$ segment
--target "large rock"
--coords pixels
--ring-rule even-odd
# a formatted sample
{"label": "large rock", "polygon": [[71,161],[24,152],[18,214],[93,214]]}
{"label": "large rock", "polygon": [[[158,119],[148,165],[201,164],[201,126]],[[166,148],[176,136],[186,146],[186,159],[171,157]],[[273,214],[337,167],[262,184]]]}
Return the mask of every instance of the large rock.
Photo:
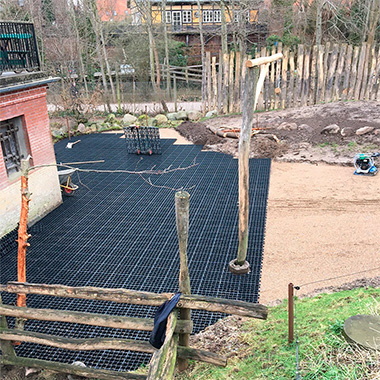
{"label": "large rock", "polygon": [[126,125],[128,126],[135,123],[137,119],[138,118],[131,114],[125,114],[123,117],[123,118],[122,122]]}
{"label": "large rock", "polygon": [[345,128],[342,128],[341,132],[340,132],[343,137],[346,137],[353,136],[355,133],[353,129],[354,128],[347,127],[343,127]]}
{"label": "large rock", "polygon": [[176,120],[187,120],[188,118],[187,112],[185,111],[180,111],[176,113]]}
{"label": "large rock", "polygon": [[154,124],[157,125],[162,125],[167,124],[168,120],[168,119],[165,115],[161,114],[159,114],[155,116],[153,120],[154,120]]}
{"label": "large rock", "polygon": [[207,112],[205,116],[205,117],[209,118],[217,116],[218,114],[217,110],[212,110],[208,112]]}
{"label": "large rock", "polygon": [[202,115],[199,111],[195,111],[193,110],[188,112],[188,119],[191,121],[197,121],[201,119]]}
{"label": "large rock", "polygon": [[361,135],[368,134],[374,131],[375,128],[374,127],[366,126],[361,128],[360,128],[356,130],[356,135]]}
{"label": "large rock", "polygon": [[86,131],[86,126],[82,123],[80,123],[77,128],[77,131],[81,133],[85,133]]}
{"label": "large rock", "polygon": [[296,123],[284,122],[277,127],[277,130],[284,130],[288,131],[297,130],[297,125]]}
{"label": "large rock", "polygon": [[174,121],[177,120],[176,117],[176,113],[168,113],[167,116],[168,120]]}
{"label": "large rock", "polygon": [[336,124],[332,124],[327,126],[321,131],[321,134],[335,134],[339,133],[340,129],[340,127]]}
{"label": "large rock", "polygon": [[303,130],[308,132],[311,133],[313,132],[313,127],[309,126],[311,125],[305,124],[300,124],[297,129],[299,130]]}

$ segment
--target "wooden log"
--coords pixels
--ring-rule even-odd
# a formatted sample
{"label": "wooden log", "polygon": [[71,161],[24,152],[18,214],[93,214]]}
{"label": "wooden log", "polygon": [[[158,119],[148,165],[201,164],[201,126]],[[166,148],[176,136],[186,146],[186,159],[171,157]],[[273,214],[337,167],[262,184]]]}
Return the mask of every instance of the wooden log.
{"label": "wooden log", "polygon": [[[91,287],[71,287],[62,285],[32,284],[24,283],[10,282],[6,285],[0,285],[0,291],[4,291],[12,293],[18,293],[48,295],[54,296],[95,300],[102,300],[123,303],[158,306],[172,297],[173,293],[163,293],[159,294],[147,292],[122,289],[111,289]],[[181,295],[180,301],[177,305],[178,308],[185,308],[210,311],[215,312],[252,317],[260,319],[266,319],[267,315],[267,309],[264,305],[242,301],[233,300],[197,295]]]}
{"label": "wooden log", "polygon": [[233,112],[234,98],[234,92],[235,94],[234,85],[234,71],[235,65],[234,67],[235,56],[235,52],[231,51],[229,55],[229,94],[228,109],[228,113],[232,113]]}
{"label": "wooden log", "polygon": [[307,105],[309,95],[310,83],[310,48],[306,46],[305,48],[304,55],[303,73],[303,77],[301,83],[302,90],[301,91],[301,106],[303,106]]}
{"label": "wooden log", "polygon": [[195,349],[190,347],[185,348],[178,345],[177,351],[179,356],[191,360],[195,360],[205,362],[207,363],[225,367],[227,364],[227,358],[224,356],[207,351]]}
{"label": "wooden log", "polygon": [[148,375],[147,378],[149,380],[161,380],[165,379],[169,380],[173,379],[174,375],[177,355],[177,346],[178,336],[174,333],[176,321],[177,319],[175,313],[171,313],[168,318],[166,331],[166,335],[164,343],[162,347],[157,351],[153,355],[150,362]]}
{"label": "wooden log", "polygon": [[211,55],[210,51],[207,51],[206,54],[206,63],[207,91],[207,106],[205,110],[206,111],[207,111],[211,110],[212,96],[212,86],[211,67]]}
{"label": "wooden log", "polygon": [[[377,86],[377,94],[374,90],[374,100],[376,100],[380,101],[380,84],[378,81]],[[376,73],[379,78],[380,76],[380,50],[379,48],[377,62]]]}
{"label": "wooden log", "polygon": [[286,47],[283,53],[284,56],[282,64],[281,86],[281,108],[284,109],[287,107],[287,93],[288,73],[289,52],[289,47]]}
{"label": "wooden log", "polygon": [[219,62],[218,81],[218,112],[219,114],[223,112],[223,76],[224,66],[223,55],[220,51],[219,56]]}
{"label": "wooden log", "polygon": [[[263,90],[260,93],[258,99],[257,109],[263,111],[263,110],[267,110],[270,104],[269,97],[269,78],[266,78],[265,81]],[[268,56],[266,47],[263,47],[260,52],[260,57],[256,57],[258,58]],[[242,83],[244,82],[246,74],[245,70],[244,72],[244,76],[242,79]],[[245,65],[243,65],[244,70],[250,69]],[[243,108],[242,111],[243,113]]]}
{"label": "wooden log", "polygon": [[149,342],[130,339],[106,338],[68,338],[40,333],[13,329],[2,329],[0,332],[0,339],[8,341],[21,341],[49,346],[64,349],[77,351],[106,350],[128,350],[140,352],[151,353],[155,352],[155,349]]}
{"label": "wooden log", "polygon": [[332,99],[332,94],[333,90],[334,82],[336,79],[336,68],[338,56],[339,46],[338,44],[334,44],[332,48],[332,51],[330,56],[329,67],[327,74],[326,86],[325,97],[325,101],[329,103]]}
{"label": "wooden log", "polygon": [[318,46],[314,45],[312,49],[311,67],[310,88],[308,100],[308,105],[312,105],[316,104],[316,98],[317,78],[317,64],[318,50]]}
{"label": "wooden log", "polygon": [[[275,72],[276,74],[275,65],[275,61],[270,62],[269,77],[269,89],[268,87],[269,93],[269,107],[265,108],[268,110],[274,110],[275,108]],[[276,51],[274,46],[271,51],[271,54],[275,54]]]}
{"label": "wooden log", "polygon": [[373,91],[373,87],[374,87],[377,81],[377,77],[375,72],[376,66],[376,58],[375,45],[371,45],[373,46],[369,46],[369,55],[368,59],[370,63],[369,72],[368,70],[367,76],[367,80],[365,98],[367,100],[371,100],[372,95]]}
{"label": "wooden log", "polygon": [[289,60],[290,78],[288,87],[287,92],[288,97],[287,95],[288,102],[287,100],[288,106],[289,108],[294,106],[295,104],[294,97],[295,99],[295,92],[294,88],[296,72],[295,69],[295,60],[294,53],[293,51],[289,53]]}
{"label": "wooden log", "polygon": [[240,99],[241,101],[240,93],[241,73],[242,58],[241,53],[242,52],[236,52],[235,55],[235,78],[234,89],[233,108],[233,112],[240,112]]}
{"label": "wooden log", "polygon": [[[14,349],[12,345],[12,343],[0,339],[0,347],[2,354],[3,357],[9,359],[13,359],[16,357]],[[8,324],[6,319],[4,315],[0,313],[0,331],[5,329],[6,331],[8,328]],[[1,293],[0,296],[0,306],[2,306],[2,302]]]}
{"label": "wooden log", "polygon": [[345,62],[344,69],[344,73],[342,95],[342,100],[345,100],[344,101],[348,99],[348,95],[350,83],[350,76],[352,61],[353,50],[353,46],[348,44],[346,52],[346,56],[344,60]]}
{"label": "wooden log", "polygon": [[[274,93],[274,101],[275,101],[274,105],[274,109],[279,109],[279,108],[281,104],[281,96],[280,98],[281,92],[280,84],[281,82],[281,66],[282,62],[281,60],[275,62],[275,72]],[[277,47],[277,53],[281,53],[282,55],[282,43],[280,42]]]}
{"label": "wooden log", "polygon": [[331,55],[331,43],[329,42],[328,41],[325,45],[325,53],[323,58],[323,62],[324,68],[323,66],[324,78],[324,82],[322,88],[322,101],[324,102],[326,99],[326,92],[328,76],[330,59]]}
{"label": "wooden log", "polygon": [[335,101],[341,100],[342,96],[342,85],[343,79],[342,77],[343,73],[343,69],[345,61],[347,46],[347,44],[342,44],[340,47],[338,61],[336,70],[335,75],[334,86],[333,84],[332,100]]}
{"label": "wooden log", "polygon": [[261,57],[253,59],[250,59],[246,61],[246,67],[251,68],[255,66],[258,66],[276,61],[283,58],[283,54],[282,53],[278,53],[270,56],[262,57]]}
{"label": "wooden log", "polygon": [[[249,159],[251,134],[253,123],[256,100],[260,91],[257,87],[259,71],[258,67],[253,69],[247,70],[245,80],[243,94],[243,118],[239,141],[239,161],[238,165],[239,181],[239,227],[238,231],[239,235],[239,241],[237,257],[234,263],[231,263],[229,268],[232,272],[233,264],[240,267],[248,267],[243,273],[249,272],[249,264],[246,260],[248,245],[249,223]],[[254,61],[258,62],[265,62],[261,58]],[[267,63],[272,61],[267,59]],[[253,65],[247,67],[255,67]]]}
{"label": "wooden log", "polygon": [[296,76],[295,97],[295,105],[296,107],[300,105],[301,104],[301,100],[303,87],[303,75],[304,53],[304,45],[300,44],[298,45],[297,54],[297,61]]}
{"label": "wooden log", "polygon": [[217,109],[217,108],[218,100],[217,102],[218,96],[218,87],[217,82],[216,57],[212,57],[212,108],[213,110]]}
{"label": "wooden log", "polygon": [[[188,268],[187,251],[189,224],[189,202],[190,196],[188,192],[180,191],[175,194],[176,223],[179,246],[180,263],[179,286],[179,291],[183,294],[191,295],[190,277]],[[182,308],[180,311],[180,319],[190,321],[191,319],[191,312],[189,308]],[[179,334],[179,345],[187,347],[189,344],[189,334]],[[188,361],[185,359],[178,359],[178,367],[181,372],[188,367]]]}
{"label": "wooden log", "polygon": [[[147,318],[138,318],[110,315],[105,315],[73,311],[68,311],[48,309],[39,309],[27,308],[5,305],[0,305],[0,315],[3,316],[48,321],[56,321],[70,323],[75,323],[96,326],[108,327],[120,329],[138,330],[145,331],[153,331],[154,323],[153,319]],[[178,320],[176,327],[176,333],[192,333],[192,321],[186,321]]]}
{"label": "wooden log", "polygon": [[358,65],[357,76],[357,78],[354,93],[354,100],[360,100],[361,91],[362,85],[363,75],[366,59],[366,54],[367,50],[366,45],[368,44],[363,43],[361,47]]}
{"label": "wooden log", "polygon": [[[21,207],[17,240],[18,244],[17,265],[17,276],[19,282],[26,282],[26,255],[27,247],[31,245],[27,242],[30,236],[27,231],[27,227],[29,210],[30,195],[28,187],[28,180],[29,160],[21,160]],[[26,306],[26,294],[17,294],[17,306],[24,307]]]}
{"label": "wooden log", "polygon": [[352,100],[355,99],[355,90],[357,79],[358,62],[360,53],[360,48],[361,47],[357,46],[354,48],[350,77],[350,85],[348,93],[348,100]]}
{"label": "wooden log", "polygon": [[362,85],[360,91],[359,99],[362,100],[368,100],[366,97],[367,92],[368,76],[370,57],[369,59],[370,53],[370,44],[366,43],[368,44],[365,44],[365,55],[362,73],[362,80],[361,78]]}
{"label": "wooden log", "polygon": [[227,54],[223,54],[223,90],[222,88],[223,96],[223,114],[227,114],[228,112],[228,102],[229,96],[228,98],[229,90],[229,54],[225,53]]}
{"label": "wooden log", "polygon": [[322,102],[324,99],[323,95],[324,93],[324,79],[325,75],[324,66],[325,47],[322,45],[318,45],[318,50],[317,67],[318,79],[317,77],[316,101],[315,101],[317,104]]}
{"label": "wooden log", "polygon": [[372,69],[371,67],[371,82],[370,86],[371,86],[369,95],[369,99],[372,100],[376,100],[376,92],[378,83],[378,79],[380,76],[380,48],[379,50],[376,57],[376,52],[374,48],[372,52],[375,62],[375,67]]}
{"label": "wooden log", "polygon": [[1,363],[5,365],[13,365],[23,367],[27,367],[45,369],[56,372],[71,374],[94,379],[109,380],[145,380],[147,376],[138,374],[96,369],[57,362],[21,357],[16,357],[12,359],[2,357]]}

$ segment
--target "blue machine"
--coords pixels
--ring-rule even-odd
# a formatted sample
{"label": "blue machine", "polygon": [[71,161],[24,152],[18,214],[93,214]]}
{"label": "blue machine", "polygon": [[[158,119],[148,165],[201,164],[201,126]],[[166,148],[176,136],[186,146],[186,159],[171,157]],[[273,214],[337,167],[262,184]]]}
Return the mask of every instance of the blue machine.
{"label": "blue machine", "polygon": [[378,168],[376,167],[374,158],[380,156],[380,153],[358,153],[354,158],[354,165],[355,169],[354,174],[357,175],[369,175],[373,176],[377,174],[378,170]]}

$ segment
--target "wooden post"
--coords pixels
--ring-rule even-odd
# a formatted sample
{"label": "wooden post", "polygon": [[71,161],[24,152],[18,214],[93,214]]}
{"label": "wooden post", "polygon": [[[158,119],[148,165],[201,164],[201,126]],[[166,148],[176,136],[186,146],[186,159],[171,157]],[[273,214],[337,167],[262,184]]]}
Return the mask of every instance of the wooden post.
{"label": "wooden post", "polygon": [[177,89],[176,74],[174,74],[173,79],[173,89],[174,105],[174,110],[176,113],[178,109],[177,104]]}
{"label": "wooden post", "polygon": [[[18,231],[18,248],[17,271],[18,282],[26,282],[26,256],[27,246],[31,245],[27,241],[30,236],[27,232],[28,213],[29,209],[30,195],[28,187],[28,178],[29,160],[21,160],[21,170],[22,174],[21,179],[21,204],[20,219]],[[26,294],[17,294],[17,306],[22,307],[26,306]]]}
{"label": "wooden post", "polygon": [[[176,223],[179,246],[180,262],[179,285],[179,291],[183,294],[191,294],[190,279],[188,268],[187,257],[188,232],[189,230],[189,200],[190,196],[188,192],[182,191],[178,191],[175,195]],[[179,334],[179,346],[189,346],[189,338],[190,334],[186,333]],[[180,320],[191,320],[191,313],[190,309],[182,308],[180,310]],[[185,359],[178,359],[178,367],[181,372],[188,367],[188,361]]]}
{"label": "wooden post", "polygon": [[[246,259],[248,247],[249,219],[249,163],[250,141],[254,119],[254,114],[258,99],[260,93],[271,62],[281,59],[284,56],[280,53],[267,57],[263,57],[246,61],[247,70],[246,71],[243,95],[243,118],[239,141],[239,161],[238,165],[239,171],[239,242],[237,258],[229,262],[229,270],[235,274],[247,274],[250,270],[250,266]],[[256,66],[261,66],[260,70]]]}
{"label": "wooden post", "polygon": [[288,286],[288,342],[291,343],[294,341],[294,288],[293,283],[289,283]]}

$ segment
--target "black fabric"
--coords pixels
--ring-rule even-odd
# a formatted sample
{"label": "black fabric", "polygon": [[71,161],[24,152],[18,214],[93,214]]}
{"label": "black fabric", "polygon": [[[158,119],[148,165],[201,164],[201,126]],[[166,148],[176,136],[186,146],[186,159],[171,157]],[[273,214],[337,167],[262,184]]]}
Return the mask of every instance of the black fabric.
{"label": "black fabric", "polygon": [[165,340],[166,334],[166,330],[167,320],[169,315],[176,306],[180,298],[181,293],[176,293],[171,299],[167,301],[159,307],[155,315],[154,320],[154,328],[151,334],[149,341],[152,346],[158,349],[162,346]]}

